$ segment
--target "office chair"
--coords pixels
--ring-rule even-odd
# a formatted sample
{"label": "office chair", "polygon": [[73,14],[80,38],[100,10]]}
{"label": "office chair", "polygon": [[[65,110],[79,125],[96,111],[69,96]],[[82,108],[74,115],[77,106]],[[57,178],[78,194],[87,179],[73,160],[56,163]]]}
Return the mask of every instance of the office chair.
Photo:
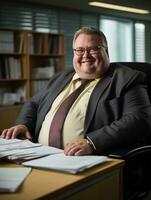
{"label": "office chair", "polygon": [[[151,133],[148,138],[148,144],[146,144],[141,146],[137,146],[129,147],[125,149],[116,150],[112,152],[110,152],[109,157],[121,159],[125,160],[125,165],[123,171],[123,190],[124,200],[143,200],[148,194],[151,189]],[[148,93],[151,102],[151,63],[135,62],[119,62],[119,64],[121,64],[137,70],[141,71],[145,73],[147,77]]]}

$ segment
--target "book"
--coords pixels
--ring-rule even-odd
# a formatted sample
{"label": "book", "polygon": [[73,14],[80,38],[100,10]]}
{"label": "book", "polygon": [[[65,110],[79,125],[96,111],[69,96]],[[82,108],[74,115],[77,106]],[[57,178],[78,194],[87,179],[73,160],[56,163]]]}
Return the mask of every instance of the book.
{"label": "book", "polygon": [[14,192],[18,190],[21,185],[24,181],[25,179],[31,171],[31,168],[29,167],[15,168],[16,167],[12,168],[0,168],[0,192]]}

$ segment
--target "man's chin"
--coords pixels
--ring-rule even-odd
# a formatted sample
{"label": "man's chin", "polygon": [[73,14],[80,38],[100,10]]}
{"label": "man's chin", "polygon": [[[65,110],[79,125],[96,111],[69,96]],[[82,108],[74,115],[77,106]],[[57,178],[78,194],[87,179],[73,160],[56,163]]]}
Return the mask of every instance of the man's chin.
{"label": "man's chin", "polygon": [[84,79],[92,79],[96,78],[96,74],[91,72],[91,73],[88,71],[83,71],[79,73],[80,77]]}
{"label": "man's chin", "polygon": [[75,68],[75,69],[77,73],[77,75],[78,73],[80,77],[86,79],[92,79],[96,78],[96,69],[95,68],[91,66],[92,67],[88,66],[90,67],[84,66],[80,68]]}
{"label": "man's chin", "polygon": [[95,67],[91,66],[84,66],[80,69],[85,73],[90,74],[95,73],[96,69]]}

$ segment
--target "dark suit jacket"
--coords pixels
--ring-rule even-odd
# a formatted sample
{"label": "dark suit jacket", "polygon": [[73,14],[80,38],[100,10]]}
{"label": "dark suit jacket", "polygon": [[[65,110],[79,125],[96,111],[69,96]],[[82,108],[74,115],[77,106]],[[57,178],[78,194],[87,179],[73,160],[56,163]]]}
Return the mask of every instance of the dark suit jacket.
{"label": "dark suit jacket", "polygon": [[[144,73],[137,71],[121,65],[119,65],[115,64],[111,64],[108,70],[103,76],[94,89],[92,93],[89,101],[85,119],[84,132],[85,137],[88,136],[92,140],[96,147],[96,153],[103,154],[117,147],[126,146],[131,144],[144,142],[146,135],[150,132],[151,128],[151,108],[149,98],[148,98],[146,81]],[[32,98],[25,104],[19,117],[16,123],[26,125],[32,135],[35,142],[37,142],[40,129],[43,121],[53,102],[59,93],[63,90],[66,85],[73,77],[74,71],[66,72],[58,74],[50,80],[47,88],[36,95]]]}

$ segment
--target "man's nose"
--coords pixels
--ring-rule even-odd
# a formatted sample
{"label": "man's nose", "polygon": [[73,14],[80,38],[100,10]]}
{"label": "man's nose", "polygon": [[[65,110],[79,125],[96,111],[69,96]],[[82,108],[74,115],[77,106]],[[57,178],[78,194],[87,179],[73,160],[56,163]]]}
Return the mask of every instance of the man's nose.
{"label": "man's nose", "polygon": [[85,49],[84,54],[85,55],[90,55],[90,49]]}

